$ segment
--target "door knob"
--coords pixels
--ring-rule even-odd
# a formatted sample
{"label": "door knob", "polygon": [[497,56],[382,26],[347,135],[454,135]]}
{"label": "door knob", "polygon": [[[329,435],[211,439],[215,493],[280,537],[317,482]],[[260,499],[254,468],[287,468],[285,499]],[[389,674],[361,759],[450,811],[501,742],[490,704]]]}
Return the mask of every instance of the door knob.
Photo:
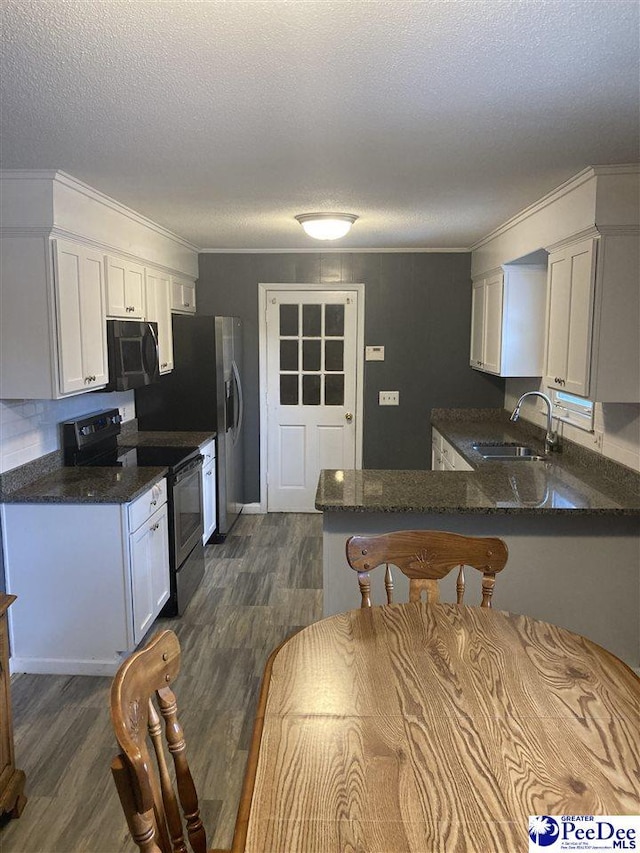
{"label": "door knob", "polygon": [[353,414],[349,412],[348,411],[345,415],[345,417],[346,421],[350,423],[353,419]]}

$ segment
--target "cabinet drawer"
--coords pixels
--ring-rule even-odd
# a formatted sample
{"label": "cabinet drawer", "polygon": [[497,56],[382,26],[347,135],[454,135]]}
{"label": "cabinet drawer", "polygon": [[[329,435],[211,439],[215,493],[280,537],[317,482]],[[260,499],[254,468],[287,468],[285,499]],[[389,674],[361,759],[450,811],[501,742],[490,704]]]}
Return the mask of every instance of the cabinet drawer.
{"label": "cabinet drawer", "polygon": [[216,454],[215,439],[212,440],[201,446],[200,450],[204,458],[203,461],[203,468],[205,468],[216,458]]}
{"label": "cabinet drawer", "polygon": [[166,481],[167,480],[163,479],[153,486],[146,492],[130,504],[128,508],[129,530],[133,533],[167,500]]}

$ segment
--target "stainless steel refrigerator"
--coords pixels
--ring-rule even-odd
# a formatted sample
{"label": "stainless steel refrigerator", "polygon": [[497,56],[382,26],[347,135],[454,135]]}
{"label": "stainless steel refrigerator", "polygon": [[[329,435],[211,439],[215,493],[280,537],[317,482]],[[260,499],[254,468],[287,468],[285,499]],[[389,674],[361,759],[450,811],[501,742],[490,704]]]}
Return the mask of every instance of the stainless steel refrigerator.
{"label": "stainless steel refrigerator", "polygon": [[242,321],[235,317],[191,316],[173,315],[174,370],[153,384],[135,390],[136,412],[139,430],[172,430],[217,431],[217,529],[212,541],[221,541],[228,534],[241,511],[243,504],[243,452],[242,437],[243,403],[241,378],[242,372]]}

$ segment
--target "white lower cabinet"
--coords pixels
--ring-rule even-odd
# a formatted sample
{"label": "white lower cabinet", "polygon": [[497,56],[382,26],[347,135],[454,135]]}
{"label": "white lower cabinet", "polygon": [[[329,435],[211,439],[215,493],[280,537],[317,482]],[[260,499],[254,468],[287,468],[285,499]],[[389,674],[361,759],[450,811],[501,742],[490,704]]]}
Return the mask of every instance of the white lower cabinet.
{"label": "white lower cabinet", "polygon": [[169,596],[168,545],[168,512],[166,502],[136,531],[129,536],[129,544],[131,567],[134,643],[137,645],[148,630]]}
{"label": "white lower cabinet", "polygon": [[9,619],[13,672],[102,675],[111,675],[142,639],[169,596],[169,551],[166,494],[166,482],[162,479],[131,504],[5,504],[2,508],[3,538],[5,545],[7,591],[19,596],[20,607],[15,606]]}
{"label": "white lower cabinet", "polygon": [[216,467],[216,454],[215,439],[200,447],[204,458],[203,463],[203,506],[204,522],[203,543],[205,545],[217,528],[217,490]]}
{"label": "white lower cabinet", "polygon": [[432,470],[459,471],[471,471],[475,469],[467,462],[437,430],[432,428]]}

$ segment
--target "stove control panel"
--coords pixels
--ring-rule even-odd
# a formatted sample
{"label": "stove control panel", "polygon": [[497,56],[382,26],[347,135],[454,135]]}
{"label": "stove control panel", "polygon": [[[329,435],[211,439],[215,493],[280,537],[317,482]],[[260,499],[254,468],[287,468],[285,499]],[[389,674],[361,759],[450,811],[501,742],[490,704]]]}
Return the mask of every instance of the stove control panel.
{"label": "stove control panel", "polygon": [[82,461],[83,455],[95,448],[96,445],[104,443],[106,448],[109,444],[117,445],[117,437],[121,431],[121,425],[122,418],[118,409],[114,408],[91,413],[76,420],[67,421],[62,424],[62,434],[65,464],[77,464]]}

